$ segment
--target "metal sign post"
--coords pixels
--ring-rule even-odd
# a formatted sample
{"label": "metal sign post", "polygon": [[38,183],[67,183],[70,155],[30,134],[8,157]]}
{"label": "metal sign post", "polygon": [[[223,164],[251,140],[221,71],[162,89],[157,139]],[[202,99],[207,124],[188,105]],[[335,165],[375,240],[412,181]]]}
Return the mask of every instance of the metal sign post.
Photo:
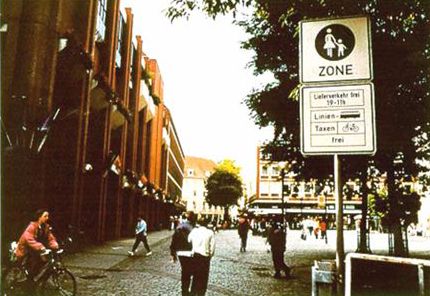
{"label": "metal sign post", "polygon": [[343,220],[343,205],[342,190],[341,173],[339,155],[335,153],[334,158],[334,174],[335,192],[336,214],[336,262],[338,278],[338,282],[342,284],[338,286],[338,290],[342,289],[344,270],[344,242],[343,227],[344,229]]}

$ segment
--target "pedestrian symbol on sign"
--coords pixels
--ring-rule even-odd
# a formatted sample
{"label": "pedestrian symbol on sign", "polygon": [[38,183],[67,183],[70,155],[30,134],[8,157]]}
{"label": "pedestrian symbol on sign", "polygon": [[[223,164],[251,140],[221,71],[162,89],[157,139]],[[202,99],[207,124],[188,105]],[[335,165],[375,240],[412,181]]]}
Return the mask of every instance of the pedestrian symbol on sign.
{"label": "pedestrian symbol on sign", "polygon": [[327,26],[320,30],[315,40],[315,47],[320,56],[327,60],[336,61],[341,60],[345,58],[353,51],[355,44],[355,39],[353,34],[351,30],[347,27],[343,25],[337,24],[334,24]]}

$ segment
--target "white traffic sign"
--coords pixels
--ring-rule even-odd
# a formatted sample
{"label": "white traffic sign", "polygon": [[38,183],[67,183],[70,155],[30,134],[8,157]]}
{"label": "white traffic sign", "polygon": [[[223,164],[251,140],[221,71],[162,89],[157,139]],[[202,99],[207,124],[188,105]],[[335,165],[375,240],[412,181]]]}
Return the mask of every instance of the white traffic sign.
{"label": "white traffic sign", "polygon": [[365,84],[353,84],[341,86],[303,86],[300,91],[301,141],[301,152],[305,155],[353,154],[374,154],[376,151],[376,140],[373,83],[367,83]]}
{"label": "white traffic sign", "polygon": [[321,20],[305,20],[300,22],[300,83],[314,83],[344,81],[361,80],[371,80],[373,77],[370,32],[370,22],[368,17],[350,17],[346,18],[341,18]]}

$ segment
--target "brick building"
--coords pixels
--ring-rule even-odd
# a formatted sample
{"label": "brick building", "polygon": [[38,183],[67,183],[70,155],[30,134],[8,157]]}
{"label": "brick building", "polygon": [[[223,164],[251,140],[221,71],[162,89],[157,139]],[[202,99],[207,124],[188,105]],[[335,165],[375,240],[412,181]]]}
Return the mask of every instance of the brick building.
{"label": "brick building", "polygon": [[1,103],[2,139],[2,242],[15,239],[29,221],[30,215],[35,209],[43,207],[50,209],[52,222],[56,233],[64,233],[69,224],[84,231],[86,237],[99,242],[133,234],[137,214],[143,212],[151,229],[167,227],[169,216],[185,208],[180,203],[184,164],[184,156],[170,111],[164,103],[162,75],[156,60],[145,55],[140,36],[133,36],[133,15],[131,9],[120,10],[120,0],[76,0],[72,1],[44,0],[6,0],[1,2],[2,76]]}

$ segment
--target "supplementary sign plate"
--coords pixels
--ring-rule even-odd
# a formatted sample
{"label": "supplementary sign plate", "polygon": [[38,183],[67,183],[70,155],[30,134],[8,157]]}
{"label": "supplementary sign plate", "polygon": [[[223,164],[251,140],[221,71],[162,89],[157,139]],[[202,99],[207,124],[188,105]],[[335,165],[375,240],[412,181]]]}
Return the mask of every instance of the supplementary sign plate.
{"label": "supplementary sign plate", "polygon": [[305,86],[301,88],[300,95],[301,137],[301,150],[304,155],[354,154],[374,154],[376,151],[376,140],[373,83],[367,83],[365,84],[354,84],[339,86]]}

